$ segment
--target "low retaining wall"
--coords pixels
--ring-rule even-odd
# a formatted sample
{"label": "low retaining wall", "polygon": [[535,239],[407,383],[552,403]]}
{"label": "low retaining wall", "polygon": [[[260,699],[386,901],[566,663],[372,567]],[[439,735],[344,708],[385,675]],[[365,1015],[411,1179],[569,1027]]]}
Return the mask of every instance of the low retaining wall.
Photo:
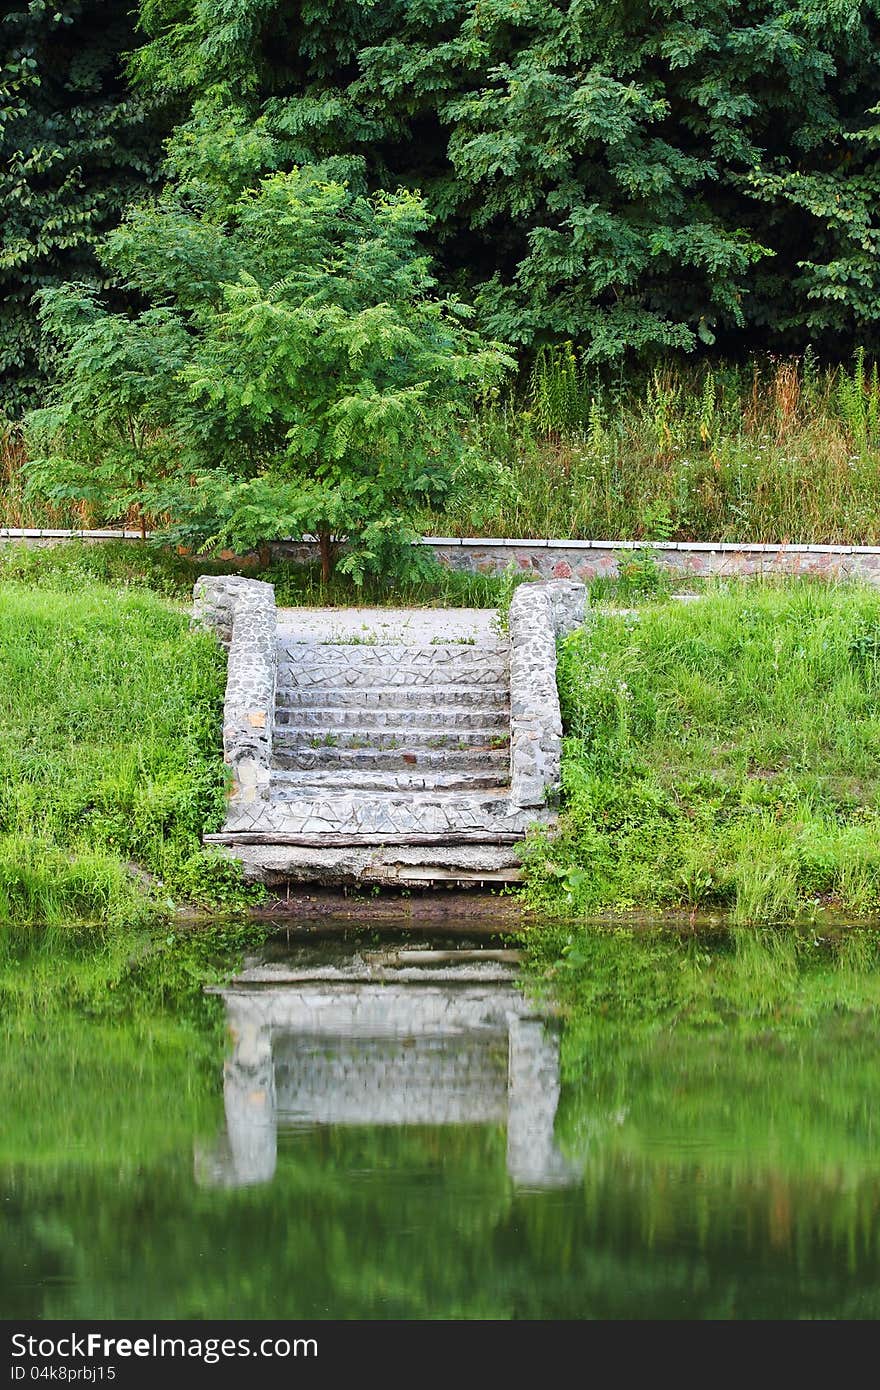
{"label": "low retaining wall", "polygon": [[562,724],[556,680],[556,639],[584,624],[586,597],[585,585],[567,580],[518,586],[512,599],[509,612],[511,729],[510,800],[517,808],[544,806],[548,796],[558,791],[560,781]]}
{"label": "low retaining wall", "polygon": [[22,544],[37,547],[57,545],[73,541],[96,543],[115,541],[142,542],[143,538],[139,530],[99,529],[53,529],[0,527],[0,543]]}
{"label": "low retaining wall", "polygon": [[[500,539],[423,537],[422,544],[432,547],[440,563],[457,570],[499,575],[511,566],[544,579],[575,578],[585,582],[600,576],[615,576],[636,550],[651,552],[658,565],[692,577],[817,574],[830,578],[857,578],[880,585],[880,546],[687,542],[641,542],[614,540]],[[38,547],[56,545],[76,539],[88,544],[109,541],[142,542],[138,531],[0,528],[0,541]],[[316,563],[319,557],[316,542],[278,540],[270,546],[273,557],[285,557],[300,563]]]}
{"label": "low retaining wall", "polygon": [[543,579],[577,579],[586,582],[598,577],[616,577],[623,565],[632,560],[634,551],[649,552],[658,566],[691,577],[741,577],[772,574],[793,576],[817,574],[830,578],[854,577],[880,585],[880,547],[677,542],[520,540],[425,538],[442,564],[460,571],[489,574],[503,574],[510,566]]}
{"label": "low retaining wall", "polygon": [[224,756],[234,775],[233,796],[246,804],[267,797],[271,770],[277,663],[276,605],[273,585],[237,576],[201,576],[194,586],[192,625],[215,632],[229,652],[223,726]]}

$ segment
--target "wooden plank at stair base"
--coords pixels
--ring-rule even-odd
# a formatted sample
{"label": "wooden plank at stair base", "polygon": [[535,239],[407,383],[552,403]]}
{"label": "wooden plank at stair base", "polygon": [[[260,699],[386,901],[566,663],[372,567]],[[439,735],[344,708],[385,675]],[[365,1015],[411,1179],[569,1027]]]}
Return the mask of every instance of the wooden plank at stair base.
{"label": "wooden plank at stair base", "polygon": [[[395,875],[396,880],[401,883],[451,882],[466,883],[516,883],[522,880],[522,873],[521,869],[485,870],[471,870],[425,865],[408,865],[399,867]],[[364,881],[369,881],[370,876],[368,870],[364,875]]]}
{"label": "wooden plank at stair base", "polygon": [[485,831],[449,830],[445,832],[399,834],[387,834],[373,833],[360,836],[341,832],[330,832],[313,834],[274,832],[225,832],[207,833],[202,836],[204,842],[228,845],[271,845],[310,848],[347,848],[412,847],[462,844],[513,845],[523,840],[524,833]]}

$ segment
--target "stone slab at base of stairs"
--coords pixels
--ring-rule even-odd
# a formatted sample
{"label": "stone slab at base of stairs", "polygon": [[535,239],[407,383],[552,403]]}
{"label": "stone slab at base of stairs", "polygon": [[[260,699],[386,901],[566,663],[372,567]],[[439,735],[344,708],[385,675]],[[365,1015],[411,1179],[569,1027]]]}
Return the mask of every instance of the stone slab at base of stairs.
{"label": "stone slab at base of stairs", "polygon": [[518,882],[522,876],[516,846],[497,846],[379,847],[375,846],[328,848],[239,844],[227,852],[241,864],[244,880],[264,883],[269,886],[306,882],[326,885],[408,887],[447,881],[459,884],[504,884]]}

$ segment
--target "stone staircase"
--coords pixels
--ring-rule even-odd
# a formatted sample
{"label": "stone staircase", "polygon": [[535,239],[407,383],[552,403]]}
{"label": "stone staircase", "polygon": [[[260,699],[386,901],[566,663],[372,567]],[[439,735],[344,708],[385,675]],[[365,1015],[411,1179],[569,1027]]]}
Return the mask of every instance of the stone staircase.
{"label": "stone staircase", "polygon": [[349,796],[365,791],[376,797],[378,818],[388,802],[400,803],[419,819],[412,797],[462,801],[462,794],[500,793],[509,781],[509,700],[507,644],[498,641],[490,645],[436,645],[284,643],[280,641],[271,796],[290,801],[309,796]]}
{"label": "stone staircase", "polygon": [[[513,882],[521,876],[516,847],[534,822],[553,823],[555,814],[545,805],[522,805],[511,794],[511,696],[509,639],[494,632],[485,613],[470,635],[451,639],[441,622],[442,610],[428,610],[401,634],[321,631],[303,636],[304,617],[283,609],[271,636],[271,682],[263,673],[255,686],[239,673],[246,650],[236,652],[237,633],[251,629],[240,618],[229,622],[230,666],[226,713],[227,758],[236,770],[236,785],[222,833],[204,836],[241,859],[247,873],[266,882],[317,881],[341,883]],[[224,635],[216,613],[206,621]],[[249,746],[248,720],[253,727],[254,751]]]}
{"label": "stone staircase", "polygon": [[[509,845],[522,838],[535,816],[509,806],[510,720],[508,642],[499,638],[478,643],[296,642],[279,634],[273,743],[267,803],[260,809],[258,829],[251,807],[231,808],[225,832],[271,835],[273,845],[344,848],[398,846],[416,839],[420,845]],[[478,863],[467,865],[467,876],[480,871],[509,880],[518,877],[513,855],[493,856],[484,850]]]}

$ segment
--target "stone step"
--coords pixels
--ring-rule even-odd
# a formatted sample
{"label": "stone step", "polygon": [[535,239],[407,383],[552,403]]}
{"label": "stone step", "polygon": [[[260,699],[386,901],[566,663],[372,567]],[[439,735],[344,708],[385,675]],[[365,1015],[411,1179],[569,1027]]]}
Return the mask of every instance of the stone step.
{"label": "stone step", "polygon": [[344,747],[322,745],[316,748],[304,746],[290,747],[282,744],[273,751],[273,765],[280,769],[305,772],[346,770],[360,772],[388,771],[411,772],[494,772],[497,781],[501,781],[508,770],[509,753],[506,748],[451,748],[410,750],[406,748]]}
{"label": "stone step", "polygon": [[374,734],[389,730],[437,730],[441,732],[462,731],[466,736],[472,731],[488,731],[491,737],[509,734],[509,709],[505,706],[486,708],[481,703],[473,707],[451,706],[412,707],[396,706],[387,708],[365,709],[359,706],[307,705],[277,706],[275,717],[275,737],[291,728],[299,729],[307,740],[316,730],[353,731]]}
{"label": "stone step", "polygon": [[410,751],[447,749],[463,752],[473,749],[490,751],[509,750],[509,735],[507,726],[450,728],[439,725],[425,728],[402,724],[398,721],[383,727],[337,727],[332,719],[319,726],[283,725],[274,730],[273,749],[277,752],[315,751],[321,753],[330,749],[393,749]]}
{"label": "stone step", "polygon": [[437,771],[428,769],[406,771],[390,769],[374,770],[344,768],[332,771],[322,769],[314,771],[274,769],[271,776],[271,799],[314,799],[328,792],[390,792],[434,795],[443,791],[504,790],[503,781],[497,769],[475,771],[459,770]]}
{"label": "stone step", "polygon": [[437,662],[445,664],[459,660],[468,661],[485,656],[507,661],[509,653],[509,643],[507,639],[454,642],[405,643],[396,641],[344,641],[322,642],[311,640],[300,640],[285,634],[278,634],[278,656],[280,661],[299,661],[305,657],[314,658],[318,655],[365,664],[410,660],[430,664]]}
{"label": "stone step", "polygon": [[524,810],[510,805],[506,788],[462,790],[432,788],[430,795],[412,795],[398,788],[368,791],[351,788],[348,779],[345,788],[332,785],[310,792],[295,775],[276,773],[272,786],[272,801],[231,808],[224,834],[291,838],[325,833],[346,834],[355,842],[375,836],[435,835],[462,833],[521,836],[534,822],[552,823],[556,818],[549,810]]}
{"label": "stone step", "polygon": [[509,686],[507,682],[485,687],[471,685],[445,686],[393,687],[389,686],[310,688],[285,682],[279,673],[276,701],[281,708],[322,707],[375,709],[394,708],[478,707],[482,708],[505,709],[509,707]]}
{"label": "stone step", "polygon": [[[517,883],[522,876],[515,845],[437,843],[435,847],[400,848],[377,845],[360,848],[299,846],[295,843],[266,845],[241,843],[233,835],[223,840],[226,852],[238,860],[246,880],[282,885],[293,882],[357,885],[368,883],[397,887],[409,885],[426,886],[435,883],[481,886],[488,884]],[[474,979],[484,980],[482,973]]]}
{"label": "stone step", "polygon": [[278,680],[282,686],[292,685],[298,688],[393,687],[445,686],[466,684],[483,686],[505,684],[508,678],[507,649],[463,646],[345,645],[279,644]]}

